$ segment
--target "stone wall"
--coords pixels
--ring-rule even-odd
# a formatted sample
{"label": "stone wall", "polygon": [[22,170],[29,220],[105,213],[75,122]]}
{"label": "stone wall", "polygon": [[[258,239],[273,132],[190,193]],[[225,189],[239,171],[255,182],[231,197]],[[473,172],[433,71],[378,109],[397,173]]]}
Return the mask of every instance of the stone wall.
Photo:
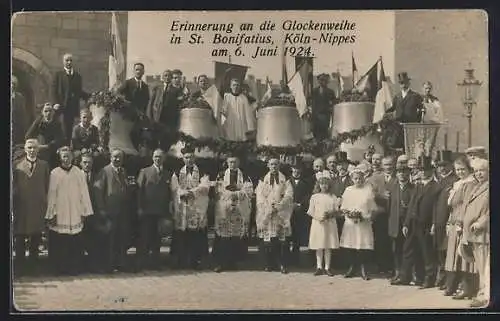
{"label": "stone wall", "polygon": [[[460,135],[460,150],[467,146],[467,119],[463,116],[465,109],[461,102],[457,83],[465,78],[464,70],[470,61],[475,69],[475,77],[483,82],[477,105],[473,111],[472,130],[472,144],[488,146],[488,117],[489,113],[488,90],[488,25],[486,12],[477,10],[471,11],[426,11],[401,11],[396,13],[395,72],[407,71],[412,79],[412,89],[422,93],[422,83],[427,80],[433,82],[435,95],[439,98],[443,105],[446,117],[452,125],[449,129],[448,149],[455,150],[457,130]],[[439,140],[442,145],[443,134]]]}
{"label": "stone wall", "polygon": [[[52,74],[62,68],[62,57],[66,52],[73,53],[75,68],[82,74],[84,91],[90,92],[107,87],[108,81],[108,57],[110,50],[110,36],[111,14],[103,12],[88,13],[84,12],[79,13],[63,12],[59,13],[51,12],[28,12],[16,14],[13,18],[12,39],[14,48],[19,48],[31,53],[42,61],[48,68]],[[124,52],[127,47],[127,24],[128,18],[127,13],[117,13],[120,35]]]}

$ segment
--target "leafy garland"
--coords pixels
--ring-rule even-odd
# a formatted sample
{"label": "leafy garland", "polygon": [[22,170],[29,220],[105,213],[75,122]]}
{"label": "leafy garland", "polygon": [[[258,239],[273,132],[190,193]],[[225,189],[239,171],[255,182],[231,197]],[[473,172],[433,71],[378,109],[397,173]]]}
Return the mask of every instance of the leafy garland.
{"label": "leafy garland", "polygon": [[[267,155],[295,155],[303,153],[308,153],[317,156],[324,155],[333,152],[343,143],[353,143],[359,139],[370,134],[381,137],[385,130],[393,128],[398,125],[395,121],[384,118],[380,122],[366,125],[361,128],[347,132],[339,133],[335,138],[329,138],[319,141],[314,138],[308,140],[304,140],[297,146],[284,147],[266,146],[257,146],[255,138],[250,139],[246,141],[232,141],[221,137],[217,138],[210,137],[196,138],[181,132],[174,133],[173,141],[182,141],[187,145],[197,149],[207,148],[221,155],[233,153],[245,154],[250,153],[255,153]],[[134,121],[143,118],[130,104],[124,97],[110,90],[104,90],[92,94],[88,102],[97,106],[106,108],[105,115],[101,118],[99,133],[100,145],[107,149],[109,143],[110,127],[110,112],[120,112],[124,117]],[[293,96],[289,93],[283,92],[270,98],[264,106],[266,107],[275,106],[284,106],[295,107],[295,102]],[[210,108],[207,102],[201,99],[191,99],[182,106],[186,108]],[[344,99],[357,99],[362,97],[358,94],[352,92],[350,96],[344,96]]]}
{"label": "leafy garland", "polygon": [[318,156],[327,154],[336,150],[343,143],[353,143],[359,139],[370,134],[380,136],[381,132],[390,126],[394,125],[394,121],[387,119],[380,120],[380,122],[366,125],[361,128],[347,132],[340,133],[335,137],[319,141],[315,139],[305,140],[301,142],[298,146],[283,147],[265,146],[257,146],[254,139],[242,142],[232,141],[222,138],[213,138],[209,137],[203,138],[195,138],[184,133],[177,133],[176,139],[182,141],[186,144],[194,148],[203,148],[207,147],[216,153],[223,154],[237,153],[242,154],[251,153],[255,153],[267,155],[295,155],[303,153],[309,153]]}
{"label": "leafy garland", "polygon": [[92,93],[87,103],[95,105],[99,108],[105,108],[105,112],[99,123],[99,144],[106,150],[108,149],[110,134],[110,112],[118,112],[125,118],[132,121],[137,121],[140,117],[138,113],[124,97],[112,90],[108,89]]}

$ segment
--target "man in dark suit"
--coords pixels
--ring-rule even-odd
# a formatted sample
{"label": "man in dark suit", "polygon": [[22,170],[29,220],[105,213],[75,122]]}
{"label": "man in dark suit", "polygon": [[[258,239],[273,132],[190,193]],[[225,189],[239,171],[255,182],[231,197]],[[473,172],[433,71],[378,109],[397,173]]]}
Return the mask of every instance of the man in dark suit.
{"label": "man in dark suit", "polygon": [[118,92],[123,95],[126,101],[130,102],[133,107],[138,111],[143,114],[145,114],[149,101],[150,97],[149,88],[147,84],[142,80],[144,73],[145,68],[143,63],[138,62],[134,64],[134,77],[126,80],[123,85],[119,88]]}
{"label": "man in dark suit", "polygon": [[399,122],[404,123],[417,123],[421,121],[424,108],[423,105],[423,99],[421,95],[410,88],[410,81],[411,79],[406,72],[402,72],[398,74],[398,80],[401,88],[401,92],[396,95],[393,100],[393,105],[385,112],[388,113],[394,112],[394,116],[393,119]]}
{"label": "man in dark suit", "polygon": [[48,162],[51,169],[57,167],[59,160],[56,153],[57,149],[63,145],[64,141],[63,142],[64,134],[61,125],[55,118],[53,105],[47,102],[43,107],[41,115],[37,117],[26,133],[25,138],[28,139],[32,138],[37,139],[39,143],[38,148],[39,152],[38,157]]}
{"label": "man in dark suit", "polygon": [[152,94],[152,98],[148,107],[148,117],[157,124],[157,130],[158,130],[162,148],[166,150],[174,143],[173,138],[175,137],[174,133],[178,131],[180,118],[180,107],[182,103],[186,98],[182,86],[182,72],[177,69],[173,71],[165,71],[163,75],[163,83],[154,88]]}
{"label": "man in dark suit", "polygon": [[63,56],[63,64],[64,70],[59,71],[55,74],[52,86],[52,101],[54,104],[54,109],[63,115],[64,133],[68,143],[69,144],[75,119],[79,116],[80,108],[80,100],[87,100],[91,96],[82,89],[82,77],[73,67],[73,56],[68,53]]}
{"label": "man in dark suit", "polygon": [[151,166],[141,169],[137,180],[138,190],[139,234],[137,248],[137,267],[139,271],[146,266],[157,269],[161,266],[159,260],[160,256],[161,238],[159,234],[159,222],[160,218],[166,218],[171,219],[171,214],[169,209],[169,205],[171,200],[170,179],[172,173],[166,172],[164,166],[165,156],[164,151],[160,149],[156,149],[153,153],[153,163]]}
{"label": "man in dark suit", "polygon": [[104,257],[107,272],[113,270],[124,271],[129,268],[126,263],[126,257],[130,235],[129,224],[129,198],[130,194],[127,182],[127,177],[123,166],[124,152],[118,149],[111,150],[111,162],[100,171],[94,184],[95,194],[94,193],[96,207],[95,212],[102,217],[106,218],[111,224],[111,230],[102,246],[106,248],[106,257]]}
{"label": "man in dark suit", "polygon": [[319,84],[320,85],[312,90],[312,108],[311,112],[312,120],[312,129],[314,137],[319,140],[327,138],[332,115],[333,107],[336,103],[337,99],[333,90],[329,88],[328,89],[329,75],[324,73],[317,76]]}
{"label": "man in dark suit", "polygon": [[449,213],[448,201],[449,193],[455,182],[459,180],[459,179],[454,172],[452,161],[452,152],[447,150],[439,151],[436,160],[438,182],[442,189],[437,201],[435,214],[433,218],[433,226],[432,231],[434,235],[435,245],[438,257],[438,272],[436,284],[440,289],[444,290],[446,285],[446,279],[445,281],[446,272],[444,268],[446,257],[447,248],[446,227],[450,212]]}
{"label": "man in dark suit", "polygon": [[294,207],[291,219],[291,226],[292,230],[291,239],[292,243],[291,260],[293,263],[298,264],[299,262],[300,246],[308,246],[309,231],[311,222],[311,218],[307,213],[312,192],[312,185],[303,175],[303,163],[298,162],[292,166],[292,174],[290,180],[293,189]]}
{"label": "man in dark suit", "polygon": [[[433,180],[433,170],[430,157],[422,156],[419,160],[420,167],[423,171],[423,176],[421,182],[416,186],[411,198],[408,208],[407,216],[403,225],[402,232],[406,239],[403,248],[403,259],[400,279],[390,283],[396,285],[409,285],[412,276],[411,269],[414,264],[417,278],[416,285],[420,285],[421,289],[434,287],[435,282],[437,265],[436,262],[436,253],[434,245],[434,240],[431,231],[436,202],[442,189],[437,182]],[[418,258],[421,254],[422,261]]]}
{"label": "man in dark suit", "polygon": [[403,247],[405,239],[402,233],[403,224],[406,218],[409,203],[415,186],[410,183],[410,169],[405,166],[398,166],[396,169],[396,181],[393,180],[389,188],[389,209],[388,234],[392,241],[392,250],[394,262],[394,272],[392,281],[400,280],[403,255]]}
{"label": "man in dark suit", "polygon": [[371,184],[375,193],[375,198],[379,211],[378,211],[373,223],[375,260],[379,273],[388,273],[391,269],[392,262],[391,241],[388,235],[388,223],[389,215],[388,190],[395,180],[395,161],[393,156],[385,156],[381,162],[381,166],[378,171],[375,171],[366,181]]}

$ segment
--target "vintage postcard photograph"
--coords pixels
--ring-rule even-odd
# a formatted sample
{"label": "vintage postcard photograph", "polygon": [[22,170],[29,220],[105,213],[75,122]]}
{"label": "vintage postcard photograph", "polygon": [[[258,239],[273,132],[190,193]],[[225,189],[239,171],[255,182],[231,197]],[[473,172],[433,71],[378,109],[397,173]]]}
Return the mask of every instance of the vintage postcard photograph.
{"label": "vintage postcard photograph", "polygon": [[488,14],[481,10],[331,11],[178,11],[20,12],[12,14],[11,73],[11,312],[112,311],[209,311],[479,309],[490,305],[489,93]]}

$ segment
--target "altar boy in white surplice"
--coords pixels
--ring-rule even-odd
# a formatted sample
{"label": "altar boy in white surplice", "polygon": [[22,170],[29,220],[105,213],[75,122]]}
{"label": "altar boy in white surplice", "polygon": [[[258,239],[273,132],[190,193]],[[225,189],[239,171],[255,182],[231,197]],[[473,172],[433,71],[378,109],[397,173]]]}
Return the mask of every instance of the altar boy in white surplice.
{"label": "altar boy in white surplice", "polygon": [[222,108],[222,128],[225,138],[232,141],[246,141],[248,135],[256,130],[256,115],[255,106],[250,103],[246,95],[243,94],[241,90],[241,84],[239,79],[232,79],[230,85],[231,93],[225,93]]}
{"label": "altar boy in white surplice", "polygon": [[201,261],[207,247],[207,211],[209,203],[209,197],[208,195],[210,184],[208,175],[203,174],[195,163],[194,153],[194,149],[185,146],[182,151],[185,165],[177,172],[173,174],[171,182],[171,187],[173,195],[174,211],[174,228],[172,250],[174,256],[181,267],[187,267],[198,269],[201,267]]}
{"label": "altar boy in white surplice", "polygon": [[264,257],[266,263],[265,270],[270,271],[276,269],[279,262],[281,273],[288,274],[287,267],[289,253],[289,244],[287,239],[291,236],[291,225],[290,221],[293,208],[293,188],[291,184],[279,170],[279,160],[276,158],[271,158],[268,162],[269,171],[259,183],[256,189],[256,223],[258,236],[261,240],[260,250]]}
{"label": "altar boy in white surplice", "polygon": [[232,156],[227,158],[226,162],[228,168],[219,175],[217,182],[216,194],[215,221],[215,226],[216,238],[214,244],[214,257],[217,265],[214,272],[220,272],[223,270],[236,268],[236,264],[242,259],[247,246],[245,239],[248,234],[248,230],[251,212],[251,203],[253,192],[253,185],[250,179],[243,173],[239,167],[239,158]]}

